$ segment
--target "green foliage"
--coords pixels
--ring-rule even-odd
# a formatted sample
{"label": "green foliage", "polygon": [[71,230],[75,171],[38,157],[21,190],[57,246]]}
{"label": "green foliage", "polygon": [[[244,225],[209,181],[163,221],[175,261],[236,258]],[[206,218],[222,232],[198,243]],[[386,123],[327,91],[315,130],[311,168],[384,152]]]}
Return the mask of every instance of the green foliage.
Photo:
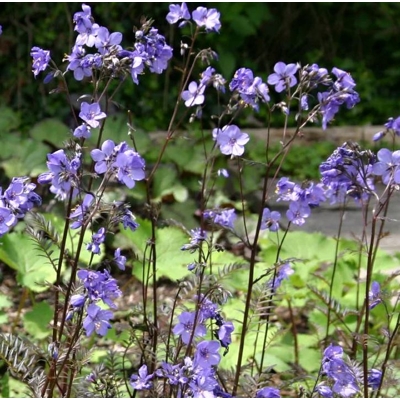
{"label": "green foliage", "polygon": [[51,306],[46,303],[42,302],[34,305],[31,311],[26,312],[23,318],[24,328],[26,332],[30,334],[33,339],[37,340],[41,340],[47,338],[51,332],[49,328],[49,324],[53,316],[53,312]]}
{"label": "green foliage", "polygon": [[13,269],[17,271],[17,279],[18,283],[35,292],[41,292],[47,289],[46,284],[51,284],[55,282],[56,274],[53,268],[40,252],[31,238],[22,233],[12,232],[0,238],[0,260]]}

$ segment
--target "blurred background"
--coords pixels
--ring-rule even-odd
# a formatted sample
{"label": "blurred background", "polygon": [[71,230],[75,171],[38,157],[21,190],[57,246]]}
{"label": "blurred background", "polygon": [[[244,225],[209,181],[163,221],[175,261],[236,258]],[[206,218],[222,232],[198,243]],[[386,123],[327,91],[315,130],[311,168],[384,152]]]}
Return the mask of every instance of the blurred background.
{"label": "blurred background", "polygon": [[[237,68],[244,67],[250,68],[265,80],[277,61],[308,63],[317,63],[329,70],[335,66],[350,72],[356,81],[362,102],[352,111],[340,113],[335,123],[348,125],[383,124],[390,116],[397,117],[400,113],[398,102],[398,92],[400,78],[398,37],[400,33],[400,3],[188,3],[190,12],[200,5],[220,10],[222,27],[219,34],[214,33],[201,36],[198,42],[198,49],[210,46],[219,54],[219,61],[212,64],[229,81]],[[81,10],[81,3],[3,3],[0,21],[4,32],[0,37],[0,105],[9,107],[18,114],[18,121],[14,121],[20,132],[27,132],[33,124],[47,117],[57,117],[69,125],[70,111],[65,105],[65,97],[59,94],[47,95],[58,84],[54,81],[45,86],[42,82],[45,74],[40,74],[35,81],[31,69],[30,48],[36,46],[50,50],[52,58],[62,70],[66,67],[62,60],[64,55],[70,52],[76,36],[73,30],[72,17],[74,13]],[[137,125],[148,131],[166,128],[177,93],[180,75],[175,68],[180,64],[179,47],[182,33],[188,33],[168,24],[165,19],[168,9],[168,3],[90,3],[95,21],[112,32],[119,31],[124,37],[122,44],[126,48],[134,41],[133,26],[139,27],[141,15],[155,19],[154,26],[167,37],[167,42],[174,47],[174,58],[167,73],[162,75],[149,75],[141,79],[139,87],[128,81],[122,88],[116,102],[133,111]],[[73,81],[72,73],[69,81],[72,94],[78,96],[89,90],[89,86]],[[246,119],[249,125],[265,120],[262,109],[255,118]],[[279,117],[274,123],[279,126]],[[200,65],[197,72],[204,69]]]}

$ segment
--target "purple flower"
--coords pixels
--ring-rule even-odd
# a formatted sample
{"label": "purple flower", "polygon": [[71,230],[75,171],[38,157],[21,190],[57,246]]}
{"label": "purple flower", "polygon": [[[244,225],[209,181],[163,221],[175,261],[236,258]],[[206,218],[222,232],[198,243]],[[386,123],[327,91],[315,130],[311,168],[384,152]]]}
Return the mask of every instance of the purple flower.
{"label": "purple flower", "polygon": [[218,32],[221,26],[219,19],[221,14],[215,9],[208,9],[204,7],[198,7],[192,14],[193,19],[199,27],[205,26],[206,31],[213,31]]}
{"label": "purple flower", "polygon": [[9,231],[11,227],[12,227],[17,223],[17,219],[13,213],[12,214],[11,210],[5,207],[0,207],[0,236],[2,236]]}
{"label": "purple flower", "polygon": [[85,102],[82,102],[81,107],[81,111],[79,115],[80,118],[84,120],[87,124],[93,128],[97,128],[100,125],[99,120],[106,118],[106,114],[105,113],[101,111],[100,106],[98,103],[94,103],[90,104]]}
{"label": "purple flower", "polygon": [[234,326],[232,322],[230,321],[221,321],[221,324],[219,324],[217,319],[217,324],[219,327],[215,332],[216,336],[220,343],[222,347],[226,348],[231,344],[232,340],[231,335],[234,330]]}
{"label": "purple flower", "polygon": [[301,226],[305,223],[305,219],[310,216],[311,211],[308,205],[298,201],[292,201],[289,206],[289,210],[286,213],[288,220],[292,223],[296,225]]}
{"label": "purple flower", "polygon": [[50,58],[50,51],[41,49],[42,48],[36,47],[32,47],[31,51],[31,55],[33,59],[32,71],[35,77],[42,71],[45,71],[51,59]]}
{"label": "purple flower", "polygon": [[205,86],[202,86],[198,87],[197,83],[193,81],[189,84],[188,89],[189,90],[183,91],[181,96],[182,98],[185,102],[185,106],[188,107],[199,105],[203,104],[205,98],[203,93],[204,93]]}
{"label": "purple flower", "polygon": [[110,169],[116,158],[116,155],[114,151],[115,147],[115,143],[111,140],[107,140],[103,142],[101,149],[95,149],[90,152],[92,158],[95,162],[95,169],[96,173],[100,175],[105,173],[109,169]]}
{"label": "purple flower", "polygon": [[336,83],[335,81],[334,86],[335,90],[340,91],[349,89],[353,89],[356,85],[353,79],[349,73],[335,67],[332,69],[332,73],[337,77]]}
{"label": "purple flower", "polygon": [[188,382],[188,377],[185,376],[186,370],[187,370],[186,366],[182,366],[180,363],[174,366],[166,362],[162,362],[161,367],[154,372],[159,377],[168,378],[168,384],[172,385],[185,384]]}
{"label": "purple flower", "polygon": [[187,6],[185,2],[183,2],[180,6],[176,4],[173,4],[169,5],[169,12],[167,15],[166,20],[167,20],[169,24],[174,24],[180,20],[181,19],[189,20],[190,18],[190,14],[188,10]]}
{"label": "purple flower", "polygon": [[378,390],[382,379],[382,373],[380,370],[376,369],[371,369],[368,374],[368,385],[374,390]]}
{"label": "purple flower", "polygon": [[274,67],[274,73],[268,76],[267,82],[271,85],[275,85],[275,90],[279,93],[287,89],[296,85],[297,81],[296,77],[294,76],[297,71],[299,67],[298,65],[293,63],[287,65],[282,62],[277,62]]}
{"label": "purple flower", "polygon": [[381,295],[380,286],[378,282],[374,281],[371,285],[371,289],[369,292],[369,309],[372,309],[382,302]]}
{"label": "purple flower", "polygon": [[272,288],[275,291],[281,284],[284,279],[288,279],[290,275],[291,275],[295,272],[294,271],[291,267],[290,263],[285,263],[281,265],[280,265],[277,273],[273,279],[272,279],[268,282],[268,286]]}
{"label": "purple flower", "polygon": [[92,24],[91,7],[85,4],[82,4],[82,12],[77,12],[74,14],[73,21],[75,25],[75,26],[74,30],[80,32],[78,33],[84,32],[89,28],[93,25]]}
{"label": "purple flower", "polygon": [[145,179],[145,162],[143,158],[136,152],[130,149],[118,154],[115,162],[113,166],[117,167],[117,178],[120,182],[125,184],[131,190],[135,185],[135,181],[139,181]]}
{"label": "purple flower", "polygon": [[400,181],[400,150],[395,151],[392,153],[389,149],[383,148],[378,151],[377,156],[379,161],[372,166],[372,173],[378,176],[382,176],[382,183],[386,184],[393,182],[399,185]]}
{"label": "purple flower", "polygon": [[[202,293],[200,296],[199,306],[199,310],[201,314],[202,320],[203,321],[216,317],[218,306],[215,304],[205,296]],[[195,299],[197,299],[197,296],[195,296]]]}
{"label": "purple flower", "polygon": [[198,247],[199,243],[206,240],[207,238],[207,232],[201,229],[201,228],[191,229],[191,237],[190,244],[186,244],[180,249],[183,250],[190,250]]}
{"label": "purple flower", "polygon": [[97,254],[99,255],[101,253],[100,248],[100,244],[104,243],[105,237],[105,227],[101,227],[97,233],[92,235],[92,242],[87,244],[87,250],[91,251],[93,254]]}
{"label": "purple flower", "polygon": [[114,261],[117,265],[119,269],[124,271],[125,269],[126,260],[127,260],[125,256],[123,256],[119,253],[121,253],[120,247],[115,250],[114,257]]}
{"label": "purple flower", "polygon": [[221,357],[219,353],[220,345],[219,341],[215,341],[203,341],[198,344],[196,348],[196,351],[194,355],[194,364],[199,367],[203,368],[203,369],[211,367],[219,364]]}
{"label": "purple flower", "polygon": [[112,308],[116,308],[116,306],[112,301],[117,298],[122,296],[122,293],[119,288],[116,280],[113,278],[111,276],[107,270],[101,272],[89,270],[79,270],[77,274],[80,280],[82,280],[84,287],[88,294],[89,299],[92,303],[101,300],[106,304]]}
{"label": "purple flower", "polygon": [[86,139],[90,137],[91,135],[90,127],[84,123],[76,128],[73,133],[74,136],[80,138],[84,138]]}
{"label": "purple flower", "polygon": [[103,310],[97,305],[92,303],[88,306],[87,311],[87,315],[83,322],[83,327],[86,332],[86,336],[90,336],[94,331],[101,336],[105,336],[111,327],[109,320],[113,317],[113,313],[109,310]]}
{"label": "purple flower", "polygon": [[214,223],[230,229],[234,229],[234,221],[235,221],[237,217],[235,213],[235,209],[227,209],[223,210],[216,210],[218,211],[210,210],[205,210],[204,213],[204,217],[212,219]]}
{"label": "purple flower", "polygon": [[75,221],[71,224],[71,229],[76,229],[82,226],[85,218],[89,212],[92,203],[94,199],[94,197],[92,194],[88,193],[89,194],[86,194],[83,201],[81,205],[77,206],[77,207],[70,215],[70,219]]}
{"label": "purple flower", "polygon": [[321,383],[316,386],[315,390],[318,394],[324,398],[331,398],[333,397],[333,393],[330,387],[325,385],[322,383]]}
{"label": "purple flower", "polygon": [[71,296],[70,302],[71,306],[75,309],[79,309],[83,307],[86,301],[86,296],[79,294],[77,295],[75,295]]}
{"label": "purple flower", "polygon": [[280,390],[276,388],[270,387],[266,387],[261,389],[256,392],[255,398],[280,398]]}
{"label": "purple flower", "polygon": [[263,211],[261,227],[259,228],[262,230],[268,229],[273,232],[276,232],[279,228],[279,221],[281,217],[280,213],[276,211],[270,211],[269,208],[265,208]]}
{"label": "purple flower", "polygon": [[222,130],[217,128],[213,130],[213,136],[220,148],[221,153],[227,155],[237,156],[241,156],[244,152],[244,146],[250,139],[248,134],[240,131],[239,127],[235,125],[227,125],[222,128]]}
{"label": "purple flower", "polygon": [[69,159],[63,150],[59,150],[55,152],[47,155],[48,160],[47,165],[50,171],[39,175],[38,180],[39,184],[47,184],[51,183],[50,191],[56,194],[56,198],[63,200],[65,200],[71,188],[74,192],[74,196],[77,192],[76,188],[78,185],[78,173],[81,163],[80,159],[81,155],[80,153],[76,153],[74,158]]}
{"label": "purple flower", "polygon": [[[182,342],[185,344],[189,344],[192,333],[194,329],[193,337],[201,337],[206,335],[206,327],[200,322],[202,321],[197,321],[195,326],[194,322],[196,314],[195,312],[183,312],[178,316],[179,322],[173,329],[173,333],[181,336]],[[199,314],[198,320],[200,316]]]}
{"label": "purple flower", "polygon": [[144,364],[138,371],[138,376],[137,374],[133,374],[130,379],[130,385],[136,390],[147,390],[151,388],[152,384],[151,380],[153,379],[154,375],[155,374],[148,374],[148,370],[147,365]]}
{"label": "purple flower", "polygon": [[123,225],[124,229],[130,228],[129,229],[134,232],[135,231],[136,231],[139,226],[140,225],[136,222],[135,217],[129,210],[125,210],[125,212],[123,216],[121,221]]}
{"label": "purple flower", "polygon": [[95,39],[94,45],[98,50],[100,54],[104,55],[109,52],[111,47],[116,47],[116,50],[121,50],[120,44],[122,40],[122,34],[119,32],[115,32],[111,34],[109,33],[108,29],[104,27],[100,27],[97,31],[97,35]]}

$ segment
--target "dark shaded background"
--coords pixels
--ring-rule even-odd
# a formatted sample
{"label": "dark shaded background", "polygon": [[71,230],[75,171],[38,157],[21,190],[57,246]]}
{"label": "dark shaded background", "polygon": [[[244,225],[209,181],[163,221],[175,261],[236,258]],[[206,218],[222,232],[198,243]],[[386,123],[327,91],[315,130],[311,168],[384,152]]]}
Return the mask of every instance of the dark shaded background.
{"label": "dark shaded background", "polygon": [[[188,3],[191,12],[199,5],[217,8],[221,13],[222,28],[219,34],[202,35],[198,43],[199,48],[211,45],[219,54],[219,62],[214,65],[229,81],[236,69],[244,66],[253,69],[255,73],[265,79],[277,61],[308,63],[317,63],[329,69],[335,66],[350,72],[355,78],[362,102],[353,110],[341,114],[336,122],[356,125],[384,123],[388,117],[399,115],[398,92],[400,78],[398,37],[400,33],[400,3]],[[73,31],[72,14],[81,10],[81,3],[3,3],[0,18],[4,33],[0,37],[0,105],[7,105],[20,112],[23,130],[45,117],[57,116],[68,123],[69,113],[64,96],[47,94],[56,84],[43,85],[41,75],[35,80],[31,71],[30,48],[35,45],[50,50],[52,57],[62,69],[63,54],[69,53],[77,34]],[[169,72],[160,76],[150,75],[142,79],[139,87],[127,81],[116,100],[133,111],[142,128],[149,130],[166,128],[177,91],[177,85],[180,75],[173,69],[181,60],[172,60]],[[167,42],[174,46],[176,58],[181,37],[179,30],[168,25],[165,19],[168,9],[168,3],[90,3],[93,15],[97,23],[108,28],[110,32],[119,31],[124,35],[123,46],[128,46],[133,40],[133,25],[140,26],[140,19],[143,14],[155,20],[154,26],[167,37]],[[89,90],[88,86],[73,81],[72,74],[69,80],[71,93],[78,96]],[[262,120],[262,110],[257,117]]]}

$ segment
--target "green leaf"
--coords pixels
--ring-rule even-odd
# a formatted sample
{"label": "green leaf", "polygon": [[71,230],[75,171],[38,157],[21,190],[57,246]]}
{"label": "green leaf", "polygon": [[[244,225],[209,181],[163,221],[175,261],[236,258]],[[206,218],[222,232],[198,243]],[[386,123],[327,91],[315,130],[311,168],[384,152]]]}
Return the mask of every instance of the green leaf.
{"label": "green leaf", "polygon": [[49,328],[49,324],[53,317],[53,311],[49,304],[43,302],[34,304],[32,311],[27,311],[23,317],[24,329],[35,339],[40,340],[44,339],[50,335],[51,331]]}
{"label": "green leaf", "polygon": [[18,145],[14,146],[14,148],[11,157],[1,163],[8,177],[21,176],[26,176],[35,177],[47,170],[46,163],[48,149],[43,145],[29,139],[22,140],[19,140]]}
{"label": "green leaf", "polygon": [[39,142],[45,141],[50,143],[58,149],[64,141],[71,138],[71,134],[70,130],[67,125],[63,123],[58,119],[54,118],[50,118],[41,121],[34,125],[34,126],[30,131],[30,135],[35,141],[37,146]]}
{"label": "green leaf", "polygon": [[180,202],[184,202],[188,197],[188,192],[187,188],[182,185],[179,181],[177,172],[174,168],[166,166],[160,166],[154,178],[154,183],[153,192],[155,197],[155,201],[159,201],[165,196],[169,195],[173,195],[176,201]]}
{"label": "green leaf", "polygon": [[4,375],[0,378],[1,396],[3,398],[10,398],[10,393],[9,380],[10,378],[9,373],[8,371],[4,373]]}
{"label": "green leaf", "polygon": [[0,309],[7,308],[8,308],[12,306],[12,302],[10,301],[6,295],[2,294],[0,294]]}
{"label": "green leaf", "polygon": [[7,134],[12,131],[16,129],[20,126],[20,118],[17,112],[13,111],[11,108],[2,106],[1,108],[0,106],[0,135]]}
{"label": "green leaf", "polygon": [[47,289],[44,283],[54,283],[56,279],[56,273],[48,260],[44,257],[36,246],[33,240],[26,234],[12,232],[0,238],[0,260],[17,271],[17,282],[35,292],[41,292]]}

